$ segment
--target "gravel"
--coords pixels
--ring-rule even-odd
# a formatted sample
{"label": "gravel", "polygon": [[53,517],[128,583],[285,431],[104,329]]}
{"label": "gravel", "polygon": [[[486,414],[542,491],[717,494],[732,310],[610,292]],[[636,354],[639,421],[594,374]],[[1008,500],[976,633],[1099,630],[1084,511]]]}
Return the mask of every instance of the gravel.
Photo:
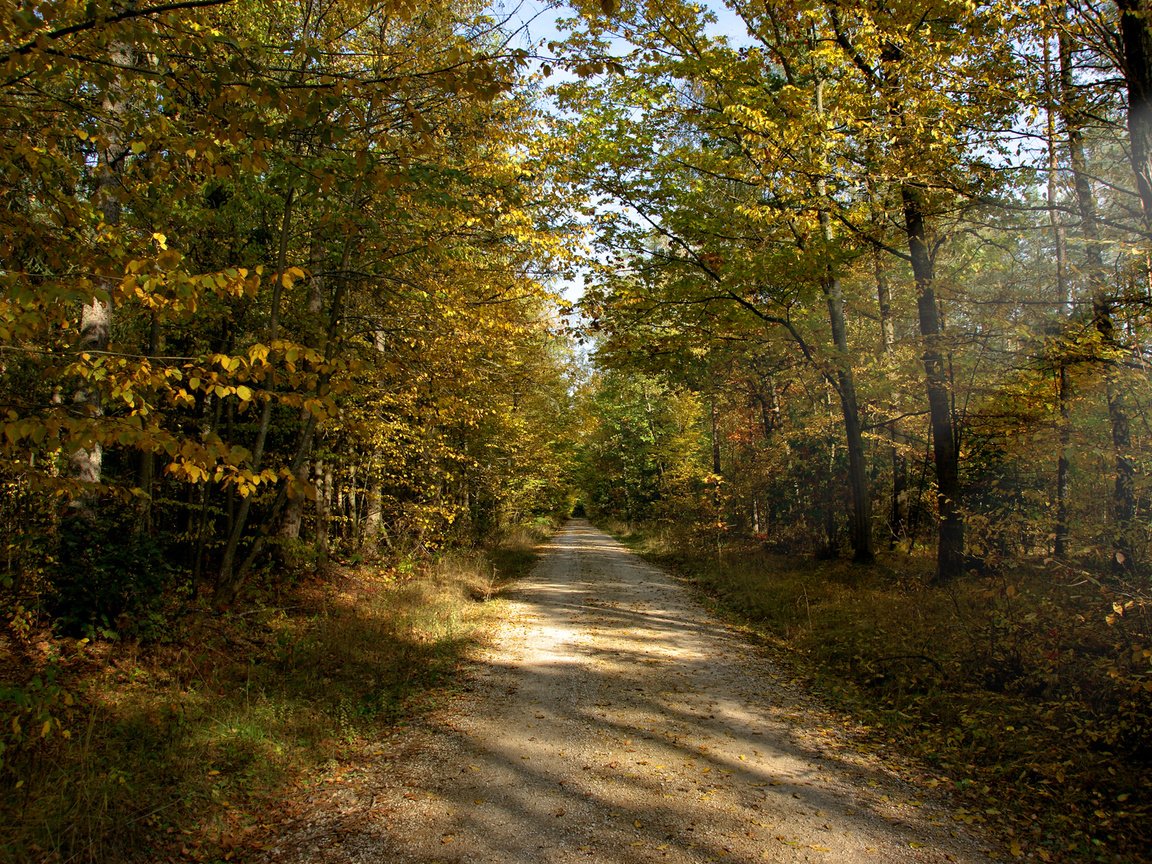
{"label": "gravel", "polygon": [[378,744],[376,756],[314,793],[264,856],[268,864],[355,862],[516,864],[578,862],[987,862],[990,845],[953,817],[916,770],[896,769],[738,634],[710,616],[677,580],[642,560],[585,521],[574,520],[554,538],[530,578],[516,587],[505,622],[462,693],[427,719]]}

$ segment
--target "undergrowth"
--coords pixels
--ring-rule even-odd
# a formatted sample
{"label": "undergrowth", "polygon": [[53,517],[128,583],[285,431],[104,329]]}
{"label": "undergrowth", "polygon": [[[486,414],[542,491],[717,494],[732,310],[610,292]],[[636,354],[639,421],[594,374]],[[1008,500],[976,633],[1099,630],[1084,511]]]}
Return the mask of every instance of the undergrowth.
{"label": "undergrowth", "polygon": [[840,708],[871,728],[871,734],[916,755],[930,773],[926,783],[951,789],[961,800],[958,820],[990,826],[1004,838],[1008,855],[1043,861],[1148,862],[1152,841],[1152,687],[1149,683],[1150,632],[1147,607],[1115,585],[1107,585],[1052,564],[964,580],[944,588],[925,588],[931,564],[926,560],[894,555],[871,567],[774,555],[753,544],[728,544],[721,555],[668,534],[624,532],[623,538],[644,555],[696,582],[719,610],[777,649]]}
{"label": "undergrowth", "polygon": [[239,860],[258,847],[276,802],[319,779],[325,769],[347,761],[386,732],[432,706],[499,615],[499,585],[525,573],[533,561],[536,536],[521,533],[487,553],[454,553],[405,574],[392,567],[357,565],[301,582],[289,596],[225,614],[199,609],[171,623],[165,639],[154,643],[94,642],[33,633],[27,640],[0,637],[0,858],[5,864]]}

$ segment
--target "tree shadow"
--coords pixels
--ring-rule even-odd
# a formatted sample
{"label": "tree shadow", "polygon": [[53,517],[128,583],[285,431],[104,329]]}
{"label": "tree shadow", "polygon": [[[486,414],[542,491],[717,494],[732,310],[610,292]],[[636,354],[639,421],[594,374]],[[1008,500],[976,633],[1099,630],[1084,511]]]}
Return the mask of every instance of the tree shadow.
{"label": "tree shadow", "polygon": [[[875,760],[862,757],[838,735],[811,728],[821,717],[817,705],[724,627],[708,618],[673,581],[578,520],[552,541],[552,553],[515,593],[525,632],[519,660],[485,666],[477,683],[481,694],[447,710],[433,737],[438,757],[432,770],[408,771],[388,761],[367,770],[378,774],[374,788],[392,791],[389,809],[345,823],[340,847],[311,849],[315,861],[352,860],[387,848],[390,860],[414,862],[522,862],[553,861],[744,860],[740,855],[791,860],[987,860],[972,839],[957,839],[956,823]],[[291,860],[289,839],[280,849]]]}
{"label": "tree shadow", "polygon": [[422,702],[454,679],[462,660],[476,652],[481,635],[469,618],[485,604],[469,598],[468,586],[416,579],[408,584],[358,583],[349,590],[300,597],[294,610],[250,610],[248,614],[206,616],[186,621],[180,639],[146,652],[103,646],[83,674],[73,676],[78,699],[67,727],[71,737],[48,742],[39,756],[5,766],[0,814],[0,862],[96,862],[165,860],[165,856],[234,861],[274,818],[276,803],[290,800],[302,784],[420,711]]}

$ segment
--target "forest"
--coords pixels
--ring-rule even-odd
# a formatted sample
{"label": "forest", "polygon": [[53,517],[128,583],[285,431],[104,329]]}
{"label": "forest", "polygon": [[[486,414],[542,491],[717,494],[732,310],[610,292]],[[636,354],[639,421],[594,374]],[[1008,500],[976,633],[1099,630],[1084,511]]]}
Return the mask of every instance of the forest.
{"label": "forest", "polygon": [[[0,861],[130,861],[145,837],[168,836],[168,860],[222,860],[258,835],[267,801],[411,713],[455,672],[498,609],[488,601],[532,564],[532,544],[573,513],[590,517],[697,584],[718,609],[797,661],[847,711],[938,768],[977,823],[996,823],[1011,858],[1134,862],[1147,853],[1152,722],[1152,379],[1152,6],[1145,0],[726,0],[708,7],[682,0],[576,0],[544,9],[556,33],[535,38],[530,10],[470,0],[0,0],[0,537]],[[1003,816],[1004,788],[1023,804]],[[191,778],[207,751],[213,774]]]}

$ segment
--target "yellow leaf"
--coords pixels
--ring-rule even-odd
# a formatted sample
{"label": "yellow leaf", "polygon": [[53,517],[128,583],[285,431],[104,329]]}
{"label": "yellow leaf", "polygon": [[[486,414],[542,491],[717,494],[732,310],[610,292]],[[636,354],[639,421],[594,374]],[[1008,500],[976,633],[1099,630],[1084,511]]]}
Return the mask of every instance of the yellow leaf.
{"label": "yellow leaf", "polygon": [[281,283],[283,287],[290,288],[294,282],[305,275],[304,271],[298,267],[290,267],[281,276]]}

